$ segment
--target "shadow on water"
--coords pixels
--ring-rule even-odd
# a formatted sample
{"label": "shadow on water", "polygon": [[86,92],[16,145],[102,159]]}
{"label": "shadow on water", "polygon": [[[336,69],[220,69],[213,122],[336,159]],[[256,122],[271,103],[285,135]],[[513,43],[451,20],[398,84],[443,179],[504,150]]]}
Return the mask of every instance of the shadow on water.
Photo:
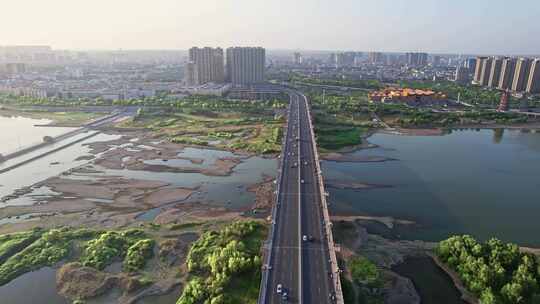
{"label": "shadow on water", "polygon": [[[395,225],[393,229],[389,229],[384,225],[376,222],[366,221],[368,232],[383,235],[391,239],[416,239],[429,241],[444,238],[452,234],[465,232],[465,230],[449,208],[431,189],[428,182],[419,174],[399,161],[378,163],[337,163],[325,162],[323,171],[332,179],[353,180],[377,184],[392,185],[393,187],[386,188],[370,189],[362,191],[335,189],[329,189],[332,206],[332,212],[336,214],[386,216],[414,221],[416,225]],[[371,153],[378,153],[375,148]]]}
{"label": "shadow on water", "polygon": [[0,303],[13,304],[67,304],[71,302],[57,294],[56,287],[56,270],[50,267],[46,267],[39,270],[25,274],[5,285],[0,287]]}
{"label": "shadow on water", "polygon": [[452,279],[441,269],[440,269],[432,259],[428,257],[418,257],[416,258],[408,258],[402,263],[392,268],[393,271],[401,275],[410,279],[413,283],[422,300],[422,304],[467,304],[461,298],[461,294],[453,284]]}

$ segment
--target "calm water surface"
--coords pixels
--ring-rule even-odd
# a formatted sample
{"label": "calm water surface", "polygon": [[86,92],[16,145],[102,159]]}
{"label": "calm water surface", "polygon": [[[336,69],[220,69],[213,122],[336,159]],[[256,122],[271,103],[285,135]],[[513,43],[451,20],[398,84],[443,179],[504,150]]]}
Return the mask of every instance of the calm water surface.
{"label": "calm water surface", "polygon": [[404,136],[377,134],[368,139],[380,148],[357,151],[357,155],[373,155],[390,157],[398,160],[378,163],[347,163],[323,162],[323,170],[327,178],[389,185],[394,187],[358,191],[330,189],[334,212],[388,216],[413,220],[420,224],[421,229],[403,229],[401,237],[410,239],[439,240],[456,233],[468,233],[482,239],[495,237],[525,245],[540,246],[540,222],[538,218],[540,211],[540,134],[523,132],[518,130],[465,130],[442,136]]}
{"label": "calm water surface", "polygon": [[56,136],[67,132],[75,128],[49,127],[36,127],[36,125],[45,125],[50,123],[50,120],[42,119],[35,119],[23,117],[12,117],[0,116],[0,142],[0,154],[6,154],[37,143],[41,142],[44,136]]}

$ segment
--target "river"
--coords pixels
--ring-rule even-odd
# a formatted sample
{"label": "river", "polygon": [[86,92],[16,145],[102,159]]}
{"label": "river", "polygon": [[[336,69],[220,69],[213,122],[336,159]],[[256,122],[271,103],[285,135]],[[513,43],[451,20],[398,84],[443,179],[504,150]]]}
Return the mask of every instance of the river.
{"label": "river", "polygon": [[35,119],[17,116],[8,117],[4,116],[0,116],[0,154],[5,154],[10,153],[31,145],[42,142],[44,136],[56,136],[67,132],[75,128],[53,127],[38,127],[39,125],[43,126],[52,122],[46,119]]}
{"label": "river", "polygon": [[333,212],[339,213],[387,216],[415,221],[419,225],[414,227],[400,226],[396,228],[401,238],[437,241],[454,234],[467,233],[484,240],[493,237],[530,246],[540,246],[540,223],[537,219],[540,209],[538,194],[540,187],[540,134],[517,130],[484,130],[454,131],[444,136],[407,136],[376,134],[369,138],[369,142],[376,144],[378,148],[361,150],[353,153],[364,156],[380,156],[397,159],[393,161],[366,163],[340,163],[326,160],[323,164],[323,171],[326,178],[367,183],[388,185],[392,187],[356,191],[329,189]]}

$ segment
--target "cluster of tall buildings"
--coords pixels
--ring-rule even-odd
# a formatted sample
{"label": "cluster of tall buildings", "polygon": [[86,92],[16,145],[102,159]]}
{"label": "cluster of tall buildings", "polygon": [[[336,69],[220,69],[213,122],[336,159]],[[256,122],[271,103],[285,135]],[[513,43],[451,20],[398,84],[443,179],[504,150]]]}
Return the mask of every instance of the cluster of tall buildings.
{"label": "cluster of tall buildings", "polygon": [[189,61],[186,66],[185,77],[186,83],[191,86],[209,83],[220,83],[229,82],[235,85],[244,85],[255,84],[264,82],[265,58],[265,49],[260,47],[231,47],[227,49],[225,55],[222,48],[203,47],[205,48],[192,47],[189,51]]}
{"label": "cluster of tall buildings", "polygon": [[[379,52],[369,52],[368,55],[368,62],[372,64],[394,65],[397,64],[405,64],[410,67],[422,67],[428,65],[428,61],[429,55],[426,53],[413,52],[409,52],[404,54],[386,54]],[[433,66],[437,66],[440,65],[441,57],[434,55],[432,62]]]}
{"label": "cluster of tall buildings", "polygon": [[516,92],[523,92],[531,94],[536,94],[540,93],[540,58],[529,58],[523,57],[519,58],[505,57],[477,57],[475,65],[473,82],[479,85],[504,90],[510,90]]}
{"label": "cluster of tall buildings", "polygon": [[334,53],[330,54],[329,59],[329,64],[333,65],[337,67],[351,67],[356,65],[357,64],[357,60],[362,57],[362,53],[358,52],[342,52],[338,53]]}
{"label": "cluster of tall buildings", "polygon": [[[411,53],[406,53],[406,59],[407,65],[412,66],[423,66],[427,65],[428,59],[428,54],[426,53],[415,53],[409,52]],[[440,62],[440,57],[438,57],[438,61]]]}

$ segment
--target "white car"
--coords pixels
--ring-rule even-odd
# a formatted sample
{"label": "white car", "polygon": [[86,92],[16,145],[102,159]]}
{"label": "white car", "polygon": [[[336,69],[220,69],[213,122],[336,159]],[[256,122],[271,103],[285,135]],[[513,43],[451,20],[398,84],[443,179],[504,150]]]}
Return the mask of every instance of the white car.
{"label": "white car", "polygon": [[281,294],[283,290],[282,284],[278,284],[277,287],[276,293],[277,292],[279,294]]}
{"label": "white car", "polygon": [[303,235],[302,238],[303,241],[306,242],[308,241],[308,239],[307,235]]}
{"label": "white car", "polygon": [[302,178],[301,183],[304,184],[304,180]]}

